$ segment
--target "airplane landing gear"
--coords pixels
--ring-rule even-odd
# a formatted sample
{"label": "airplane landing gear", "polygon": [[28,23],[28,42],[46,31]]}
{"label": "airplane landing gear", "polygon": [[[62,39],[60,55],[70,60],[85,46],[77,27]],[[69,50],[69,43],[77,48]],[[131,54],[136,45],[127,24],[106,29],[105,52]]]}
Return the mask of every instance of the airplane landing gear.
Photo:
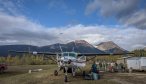
{"label": "airplane landing gear", "polygon": [[56,70],[54,70],[54,76],[58,76],[58,71]]}
{"label": "airplane landing gear", "polygon": [[65,67],[65,73],[64,82],[68,82],[67,74],[68,68],[69,67]]}
{"label": "airplane landing gear", "polygon": [[64,82],[68,82],[67,74],[66,76],[65,74],[64,81]]}
{"label": "airplane landing gear", "polygon": [[72,76],[75,77],[75,67],[72,67]]}

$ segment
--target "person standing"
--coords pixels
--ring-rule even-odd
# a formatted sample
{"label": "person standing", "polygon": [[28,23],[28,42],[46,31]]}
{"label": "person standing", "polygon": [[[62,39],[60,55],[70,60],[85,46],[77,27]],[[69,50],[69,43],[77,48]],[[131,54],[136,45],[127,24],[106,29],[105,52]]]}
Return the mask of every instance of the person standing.
{"label": "person standing", "polygon": [[115,64],[114,62],[111,62],[111,72],[114,72],[114,68]]}
{"label": "person standing", "polygon": [[96,61],[94,61],[91,68],[92,72],[97,73],[97,66],[95,62]]}
{"label": "person standing", "polygon": [[98,74],[97,66],[95,62],[96,61],[94,61],[91,68],[92,74],[93,79],[96,80],[98,79],[98,75],[97,72]]}

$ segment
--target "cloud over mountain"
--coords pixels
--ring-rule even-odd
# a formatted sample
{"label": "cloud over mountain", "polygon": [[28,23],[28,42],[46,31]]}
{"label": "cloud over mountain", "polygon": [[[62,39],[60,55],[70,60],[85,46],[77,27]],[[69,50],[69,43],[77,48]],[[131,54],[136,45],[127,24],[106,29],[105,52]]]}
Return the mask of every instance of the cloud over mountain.
{"label": "cloud over mountain", "polygon": [[[0,7],[0,45],[17,44],[28,44],[40,46],[52,44],[57,43],[66,43],[70,41],[77,40],[85,40],[94,45],[104,41],[113,41],[120,46],[127,50],[129,50],[141,47],[146,46],[146,39],[145,41],[146,35],[146,30],[141,30],[146,28],[146,19],[145,17],[146,13],[145,9],[142,9],[138,10],[138,4],[141,2],[138,0],[103,0],[99,2],[99,0],[94,0],[89,3],[86,8],[86,14],[90,14],[94,12],[100,11],[101,15],[107,17],[111,16],[115,16],[119,22],[123,24],[124,25],[114,25],[110,26],[106,25],[97,25],[99,24],[93,25],[87,25],[81,24],[69,25],[57,27],[51,27],[45,26],[42,24],[26,16],[21,13],[18,13],[23,9],[21,9],[23,5],[23,0],[18,1],[15,3],[10,0],[1,0]],[[75,12],[78,13],[78,11]],[[54,3],[57,4],[59,3]],[[10,4],[12,5],[7,5]]]}
{"label": "cloud over mountain", "polygon": [[45,27],[40,24],[34,22],[25,17],[18,16],[14,16],[3,13],[0,13],[0,43],[1,45],[10,44],[30,44],[30,42],[34,45],[47,45],[55,43],[67,43],[68,41],[77,40],[82,39],[80,40],[85,40],[94,45],[95,44],[96,44],[103,41],[109,41],[109,40],[113,41],[124,48],[130,50],[128,49],[133,49],[140,46],[146,45],[146,41],[144,40],[146,37],[146,31],[140,30],[141,29],[123,27],[119,26],[115,27],[117,26],[109,27],[110,26],[95,25],[85,26],[80,24],[78,25],[67,26],[56,28],[58,27],[51,28]]}

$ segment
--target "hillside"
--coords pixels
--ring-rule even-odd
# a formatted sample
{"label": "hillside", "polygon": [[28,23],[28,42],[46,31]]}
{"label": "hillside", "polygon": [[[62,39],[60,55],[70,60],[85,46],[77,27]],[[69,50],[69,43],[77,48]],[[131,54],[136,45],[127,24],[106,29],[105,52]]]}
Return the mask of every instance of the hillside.
{"label": "hillside", "polygon": [[30,45],[6,45],[0,46],[0,56],[6,56],[8,55],[8,51],[10,50],[21,51],[29,51],[30,48],[30,51],[45,52],[53,52],[53,53],[57,52],[61,52],[60,47],[61,45],[61,47],[64,52],[68,52],[73,51],[80,53],[104,53],[104,52],[96,48],[87,42],[83,40],[78,40],[76,41],[70,42],[66,44],[59,44],[59,43],[46,46],[39,47]]}
{"label": "hillside", "polygon": [[108,42],[101,42],[100,44],[96,45],[96,48],[103,51],[107,53],[122,53],[129,52],[124,49],[118,46],[118,45],[111,41],[106,41]]}

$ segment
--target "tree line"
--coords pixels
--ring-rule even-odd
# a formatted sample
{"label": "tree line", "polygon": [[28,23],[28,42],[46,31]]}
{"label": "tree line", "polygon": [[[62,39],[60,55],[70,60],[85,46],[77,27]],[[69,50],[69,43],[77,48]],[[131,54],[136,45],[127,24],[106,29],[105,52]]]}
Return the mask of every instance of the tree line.
{"label": "tree line", "polygon": [[134,56],[139,57],[146,57],[146,51],[143,49],[137,49],[132,51],[134,54]]}
{"label": "tree line", "polygon": [[[110,62],[115,61],[119,58],[120,58],[126,55],[122,55],[112,56],[113,55],[109,56],[97,56],[95,60],[99,61],[103,61]],[[146,57],[146,50],[142,49],[137,49],[130,52],[134,53],[135,54],[131,55],[130,56],[137,57]],[[129,56],[130,55],[127,55],[125,56]]]}
{"label": "tree line", "polygon": [[52,60],[46,59],[44,56],[40,55],[31,55],[25,54],[21,56],[12,56],[10,55],[6,57],[0,57],[0,63],[6,63],[8,65],[43,65],[48,64],[52,64],[56,63]]}

